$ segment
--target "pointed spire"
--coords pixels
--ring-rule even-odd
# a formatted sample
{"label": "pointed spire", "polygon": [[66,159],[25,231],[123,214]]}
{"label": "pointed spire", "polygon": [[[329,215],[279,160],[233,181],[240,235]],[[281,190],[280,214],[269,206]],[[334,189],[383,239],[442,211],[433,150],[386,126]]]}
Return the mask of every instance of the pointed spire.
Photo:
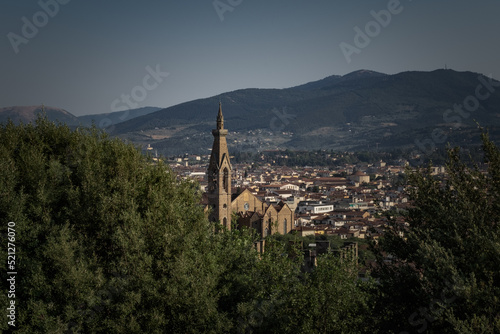
{"label": "pointed spire", "polygon": [[220,130],[224,128],[224,121],[221,106],[221,101],[219,104],[219,109],[217,119],[217,130]]}

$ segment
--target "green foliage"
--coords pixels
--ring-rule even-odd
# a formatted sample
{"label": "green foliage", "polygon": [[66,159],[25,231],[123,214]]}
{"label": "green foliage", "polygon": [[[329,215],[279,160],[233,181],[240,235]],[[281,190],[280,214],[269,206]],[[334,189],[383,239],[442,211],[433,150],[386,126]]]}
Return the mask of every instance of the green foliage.
{"label": "green foliage", "polygon": [[370,298],[367,290],[372,286],[358,281],[358,268],[354,262],[339,258],[332,254],[326,254],[319,257],[317,267],[306,279],[304,293],[308,296],[302,309],[302,314],[307,314],[307,318],[302,316],[301,333],[359,333],[368,331],[369,325],[366,320],[370,318]]}
{"label": "green foliage", "polygon": [[[164,166],[152,164],[143,157],[137,149],[118,140],[111,140],[95,129],[72,131],[64,126],[57,126],[40,118],[35,126],[7,124],[0,129],[0,160],[2,171],[0,178],[0,219],[2,223],[2,235],[6,235],[6,221],[16,222],[17,271],[19,272],[16,295],[18,306],[18,332],[106,332],[162,332],[166,329],[185,332],[188,327],[194,332],[209,328],[220,328],[225,321],[217,311],[216,281],[212,277],[220,270],[217,258],[202,249],[208,242],[210,228],[198,204],[199,200],[189,182],[179,181],[173,173]],[[5,264],[5,251],[1,256]]]}
{"label": "green foliage", "polygon": [[[249,320],[245,329],[255,333],[351,333],[370,332],[371,330],[366,320],[371,314],[372,282],[363,283],[357,278],[359,268],[354,261],[342,260],[333,253],[318,256],[316,268],[310,273],[305,273],[299,269],[303,264],[303,258],[299,255],[301,251],[301,238],[291,235],[281,236],[275,235],[266,239],[266,250],[261,259],[256,265],[258,276],[254,278],[258,285],[255,291],[259,291],[259,286],[266,287],[259,293],[254,295],[257,299],[252,302],[246,310],[248,315],[243,319]],[[294,254],[291,258],[288,254]]]}
{"label": "green foliage", "polygon": [[319,257],[317,267],[311,274],[303,273],[299,270],[301,262],[285,256],[285,249],[283,245],[279,247],[275,247],[267,250],[255,267],[257,275],[253,277],[256,287],[253,294],[253,298],[249,302],[240,304],[240,329],[246,332],[261,333],[356,333],[364,331],[364,319],[359,314],[369,315],[368,303],[370,295],[367,291],[369,284],[362,283],[357,278],[356,266],[350,262],[342,262],[332,254]]}
{"label": "green foliage", "polygon": [[[500,152],[483,133],[484,159],[488,166],[487,173],[482,173],[476,165],[471,166],[461,161],[458,149],[450,150],[446,178],[442,181],[431,175],[429,168],[414,172],[409,171],[409,190],[413,206],[406,214],[410,229],[393,224],[391,231],[382,239],[378,254],[380,269],[378,273],[381,284],[379,304],[385,308],[379,318],[383,319],[381,326],[387,332],[402,330],[435,333],[498,333],[500,329],[500,231],[498,223],[500,218]],[[390,265],[382,259],[382,250],[395,257]],[[399,231],[405,232],[405,239],[398,235]]]}

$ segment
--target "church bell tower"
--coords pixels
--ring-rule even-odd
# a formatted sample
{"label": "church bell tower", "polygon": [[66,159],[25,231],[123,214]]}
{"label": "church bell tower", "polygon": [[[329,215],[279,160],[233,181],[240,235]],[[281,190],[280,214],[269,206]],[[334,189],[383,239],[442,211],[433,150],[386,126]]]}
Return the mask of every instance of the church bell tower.
{"label": "church bell tower", "polygon": [[224,120],[220,103],[217,118],[217,128],[212,131],[214,139],[207,175],[208,175],[208,201],[212,211],[209,217],[211,221],[219,222],[228,229],[231,229],[231,167],[226,138],[228,130],[224,128]]}

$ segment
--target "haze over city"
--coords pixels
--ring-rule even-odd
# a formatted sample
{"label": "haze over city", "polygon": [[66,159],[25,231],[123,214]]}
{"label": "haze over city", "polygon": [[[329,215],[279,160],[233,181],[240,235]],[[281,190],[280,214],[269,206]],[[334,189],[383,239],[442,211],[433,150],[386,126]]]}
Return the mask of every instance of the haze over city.
{"label": "haze over city", "polygon": [[65,109],[76,115],[110,112],[130,107],[121,97],[132,93],[131,104],[138,107],[151,106],[165,107],[242,88],[286,88],[335,74],[343,75],[361,68],[391,74],[412,70],[428,71],[446,67],[459,71],[473,71],[498,78],[500,74],[498,34],[500,2],[491,0],[475,2],[465,1],[336,1],[321,0],[312,2],[293,0],[272,2],[236,0],[167,2],[149,1],[82,1],[52,0],[30,1],[4,2],[0,7],[0,27],[3,37],[0,46],[2,82],[1,106],[44,104]]}

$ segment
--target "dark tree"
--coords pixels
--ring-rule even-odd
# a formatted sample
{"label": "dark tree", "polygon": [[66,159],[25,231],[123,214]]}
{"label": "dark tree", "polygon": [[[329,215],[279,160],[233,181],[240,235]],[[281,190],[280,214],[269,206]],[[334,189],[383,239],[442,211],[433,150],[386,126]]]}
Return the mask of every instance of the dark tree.
{"label": "dark tree", "polygon": [[379,318],[384,332],[453,333],[500,333],[500,151],[483,133],[484,162],[488,165],[487,172],[483,173],[477,166],[462,162],[458,149],[450,150],[444,179],[439,179],[431,174],[430,167],[408,173],[408,189],[411,196],[412,206],[406,217],[409,226],[393,224],[377,248],[379,269],[377,273],[380,280]]}

